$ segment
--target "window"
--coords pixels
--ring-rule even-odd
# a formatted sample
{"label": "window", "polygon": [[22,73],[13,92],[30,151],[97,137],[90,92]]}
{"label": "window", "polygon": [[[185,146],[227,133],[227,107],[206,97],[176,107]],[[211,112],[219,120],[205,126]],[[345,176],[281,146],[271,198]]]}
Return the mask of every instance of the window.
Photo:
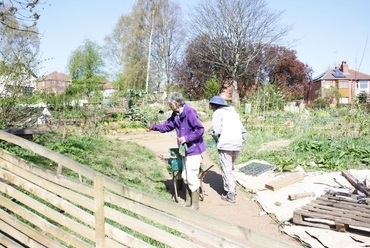
{"label": "window", "polygon": [[339,103],[344,104],[348,104],[349,100],[348,102],[348,98],[340,98],[339,101]]}
{"label": "window", "polygon": [[348,88],[348,81],[342,81],[340,82],[339,83],[339,88]]}
{"label": "window", "polygon": [[368,81],[358,80],[356,83],[356,89],[368,89]]}

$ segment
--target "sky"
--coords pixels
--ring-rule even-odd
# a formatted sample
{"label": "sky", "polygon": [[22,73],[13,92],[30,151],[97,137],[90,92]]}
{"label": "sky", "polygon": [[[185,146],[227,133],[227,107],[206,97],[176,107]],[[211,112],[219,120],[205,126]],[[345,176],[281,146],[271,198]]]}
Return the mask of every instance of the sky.
{"label": "sky", "polygon": [[[280,0],[265,0],[272,11],[283,11],[280,22],[281,26],[292,25],[292,29],[285,38],[284,44],[290,44],[289,48],[295,50],[298,60],[312,67],[314,77],[339,64],[345,60],[350,68],[370,75],[370,17],[369,13],[370,1],[366,0]],[[120,16],[131,12],[135,0],[47,0],[48,5],[43,5],[43,10],[40,11],[41,16],[38,23],[38,27],[41,34],[41,56],[43,60],[40,75],[46,74],[56,71],[68,74],[67,66],[69,58],[73,51],[83,44],[86,38],[103,46],[105,36],[111,34]],[[196,0],[178,0],[185,14],[199,1]]]}

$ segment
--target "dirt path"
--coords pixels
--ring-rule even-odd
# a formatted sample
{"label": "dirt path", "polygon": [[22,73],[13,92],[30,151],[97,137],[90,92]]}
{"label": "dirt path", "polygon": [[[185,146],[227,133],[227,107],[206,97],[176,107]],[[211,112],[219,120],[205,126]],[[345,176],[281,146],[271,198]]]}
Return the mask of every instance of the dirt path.
{"label": "dirt path", "polygon": [[[256,202],[252,200],[249,194],[239,188],[236,203],[229,203],[221,200],[220,195],[224,193],[221,172],[219,165],[212,162],[206,152],[204,155],[202,163],[207,167],[214,165],[207,173],[203,181],[202,186],[205,195],[204,200],[200,202],[200,208],[199,212],[245,227],[276,238],[292,244],[298,244],[291,238],[280,231],[277,223],[269,216],[261,213],[263,212],[261,208]],[[168,158],[168,149],[176,147],[176,141],[173,133],[144,132],[146,133],[118,134],[110,135],[111,138],[117,138],[123,140],[128,140],[148,148],[158,155],[158,159],[162,158]],[[185,190],[179,191],[179,196],[184,200]],[[172,181],[172,174],[168,174],[169,181]],[[204,124],[207,129],[211,123],[208,122]],[[164,169],[167,165],[163,161]],[[171,189],[174,188],[170,185]]]}

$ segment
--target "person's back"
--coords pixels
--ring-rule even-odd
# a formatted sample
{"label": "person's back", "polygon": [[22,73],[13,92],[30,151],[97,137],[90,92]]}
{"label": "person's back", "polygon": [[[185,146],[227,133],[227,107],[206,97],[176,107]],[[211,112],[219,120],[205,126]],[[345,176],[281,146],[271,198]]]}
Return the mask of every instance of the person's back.
{"label": "person's back", "polygon": [[226,193],[221,195],[221,199],[232,203],[236,203],[236,177],[234,164],[239,154],[243,144],[247,137],[247,133],[241,121],[238,113],[236,112],[234,107],[228,105],[221,96],[214,96],[210,101],[210,105],[213,111],[211,131],[211,134],[217,143],[217,147],[221,166],[224,189]]}
{"label": "person's back", "polygon": [[234,106],[230,106],[226,107],[221,107],[216,110],[213,114],[221,115],[222,123],[220,135],[218,142],[218,148],[225,150],[240,150],[242,146],[243,142],[243,133],[242,131],[244,128],[241,123],[239,114],[235,110]]}

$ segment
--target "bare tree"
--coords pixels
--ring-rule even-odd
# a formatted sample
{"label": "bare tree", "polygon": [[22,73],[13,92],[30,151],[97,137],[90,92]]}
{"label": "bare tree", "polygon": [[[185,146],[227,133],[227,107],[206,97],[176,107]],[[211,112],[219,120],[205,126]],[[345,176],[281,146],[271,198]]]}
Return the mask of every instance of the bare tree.
{"label": "bare tree", "polygon": [[145,88],[146,91],[150,91],[151,86],[158,88],[161,83],[169,83],[172,75],[172,68],[176,62],[176,58],[180,43],[184,36],[178,17],[180,14],[180,10],[179,6],[167,0],[137,0],[131,13],[120,18],[112,34],[105,39],[106,43],[105,48],[106,54],[117,70],[122,77],[122,88],[129,83],[131,88]]}
{"label": "bare tree", "polygon": [[[0,102],[0,125],[10,125],[26,114],[20,112],[15,109],[15,106],[20,103],[29,103],[28,100],[35,90],[36,76],[39,63],[38,55],[39,51],[40,40],[38,35],[38,31],[35,27],[27,29],[25,32],[18,29],[17,21],[4,26],[0,26]],[[11,28],[7,26],[13,26]]]}
{"label": "bare tree", "polygon": [[0,3],[0,24],[11,29],[16,29],[22,31],[28,31],[35,32],[32,28],[36,26],[37,22],[40,17],[38,7],[46,3],[44,1],[36,0],[8,0],[6,1],[2,0]]}
{"label": "bare tree", "polygon": [[177,65],[179,51],[183,43],[185,36],[184,28],[183,28],[181,20],[181,9],[179,5],[175,3],[165,0],[160,1],[160,7],[158,10],[158,17],[156,20],[154,37],[153,38],[153,47],[151,55],[153,59],[153,68],[155,88],[160,89],[160,88],[164,89],[172,82],[173,74],[173,68]]}
{"label": "bare tree", "polygon": [[[280,41],[291,30],[292,26],[282,26],[279,21],[283,12],[272,11],[268,9],[267,4],[265,0],[200,0],[193,13],[190,17],[190,21],[188,25],[190,37],[192,41],[197,40],[202,43],[208,48],[207,53],[203,56],[202,51],[196,51],[202,59],[212,64],[217,67],[222,67],[226,73],[225,78],[229,78],[232,80],[233,90],[232,100],[234,105],[239,106],[238,79],[247,75],[254,60],[264,52],[266,48]],[[210,51],[213,56],[208,56]],[[208,61],[210,57],[214,61]]]}

